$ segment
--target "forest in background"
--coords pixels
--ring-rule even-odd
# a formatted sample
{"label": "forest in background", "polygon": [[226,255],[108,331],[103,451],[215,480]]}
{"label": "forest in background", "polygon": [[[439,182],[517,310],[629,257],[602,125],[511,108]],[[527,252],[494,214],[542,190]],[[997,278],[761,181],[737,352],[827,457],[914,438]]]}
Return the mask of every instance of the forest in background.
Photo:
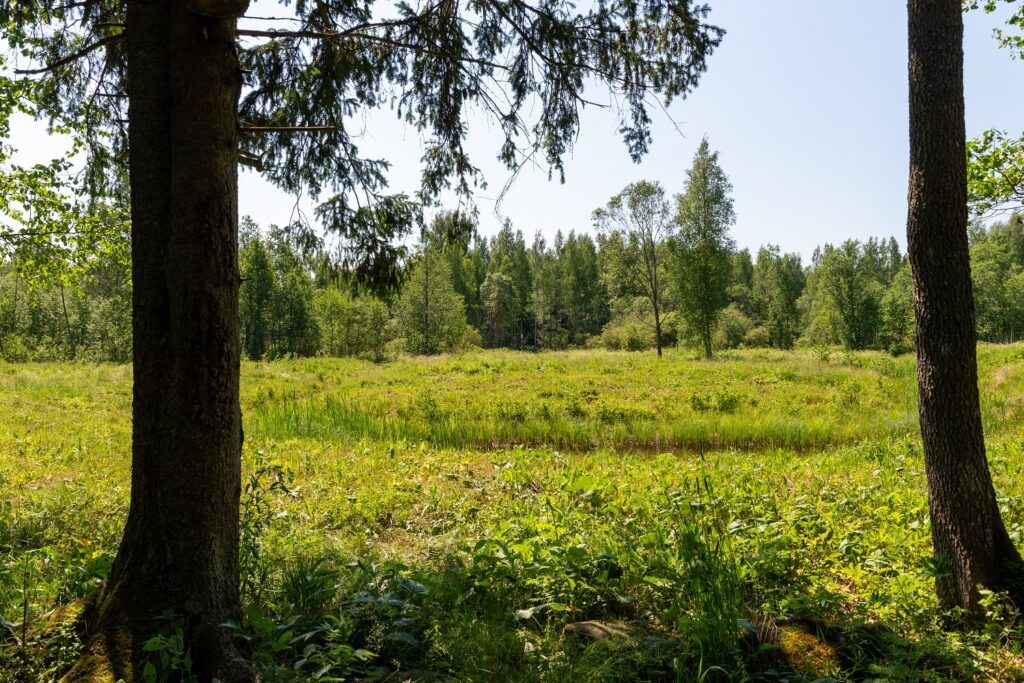
{"label": "forest in background", "polygon": [[[728,231],[736,221],[730,180],[705,136],[684,175],[681,192],[670,197],[660,182],[644,180],[632,183],[592,212],[592,232],[558,231],[550,243],[538,229],[530,239],[507,220],[495,236],[480,236],[473,213],[440,209],[420,230],[417,244],[363,245],[353,262],[352,246],[317,234],[302,222],[262,228],[252,216],[241,217],[239,228],[239,331],[244,358],[255,360],[301,357],[357,357],[380,362],[402,354],[429,355],[478,348],[504,348],[535,351],[580,348],[638,351],[667,347],[700,348],[709,359],[716,350],[740,348],[885,350],[896,356],[914,349],[914,307],[910,261],[893,236],[824,244],[815,249],[809,262],[772,244],[738,250]],[[32,194],[52,198],[39,206],[43,228],[22,234],[0,232],[0,361],[128,361],[131,357],[130,232],[123,198],[91,203],[63,202],[56,176],[28,183]],[[1008,144],[992,134],[967,144],[970,206],[975,219],[967,228],[978,340],[999,343],[1017,342],[1024,330],[1024,214],[1003,184]],[[383,274],[373,270],[394,259]]]}
{"label": "forest in background", "polygon": [[[640,351],[654,348],[654,325],[645,294],[617,279],[608,247],[611,236],[569,232],[548,242],[539,233],[528,243],[522,231],[508,224],[494,236],[445,240],[446,233],[460,219],[456,213],[441,213],[422,237],[402,289],[387,299],[352,290],[321,255],[305,253],[280,227],[261,228],[249,218],[241,222],[241,318],[244,354],[251,360],[306,356],[359,357],[380,361],[401,353],[428,354],[477,347],[527,349],[603,348]],[[715,349],[772,347],[778,348],[839,346],[850,350],[881,349],[897,354],[913,349],[913,302],[907,257],[892,237],[822,245],[807,263],[773,245],[730,252],[726,305],[719,312],[714,331]],[[111,258],[71,277],[36,281],[19,274],[10,263],[0,264],[0,359],[9,361],[56,360],[130,361],[131,351],[131,284],[127,266]],[[1015,213],[1005,221],[971,226],[971,260],[979,340],[1000,343],[1017,341],[1024,330],[1024,217]],[[670,258],[664,266],[666,276],[664,337],[667,345],[696,345],[695,334],[682,316],[673,268],[679,265]]]}

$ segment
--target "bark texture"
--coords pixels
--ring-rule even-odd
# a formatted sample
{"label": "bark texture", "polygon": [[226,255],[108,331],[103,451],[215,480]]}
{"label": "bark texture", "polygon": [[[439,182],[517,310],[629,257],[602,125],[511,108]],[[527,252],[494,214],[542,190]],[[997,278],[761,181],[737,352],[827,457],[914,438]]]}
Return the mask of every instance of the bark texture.
{"label": "bark texture", "polygon": [[[189,8],[196,3],[183,0],[140,0],[127,2],[127,37],[133,281],[133,427],[131,504],[123,539],[108,582],[97,603],[97,629],[107,642],[97,644],[121,669],[135,666],[143,640],[161,627],[154,618],[167,609],[184,618],[194,660],[202,679],[250,680],[253,672],[238,660],[223,623],[237,618],[240,610],[238,565],[241,428],[239,397],[239,343],[237,216],[237,110],[241,79],[235,44],[235,20],[204,16]],[[134,671],[119,671],[128,680],[142,680]]]}
{"label": "bark texture", "polygon": [[909,0],[910,167],[907,234],[915,297],[919,411],[927,475],[934,554],[944,570],[935,582],[938,595],[945,607],[963,607],[970,616],[978,613],[978,587],[1018,593],[1021,558],[1002,522],[986,458],[977,379],[975,316],[970,272],[967,225],[965,131],[963,90],[962,9],[960,0]]}

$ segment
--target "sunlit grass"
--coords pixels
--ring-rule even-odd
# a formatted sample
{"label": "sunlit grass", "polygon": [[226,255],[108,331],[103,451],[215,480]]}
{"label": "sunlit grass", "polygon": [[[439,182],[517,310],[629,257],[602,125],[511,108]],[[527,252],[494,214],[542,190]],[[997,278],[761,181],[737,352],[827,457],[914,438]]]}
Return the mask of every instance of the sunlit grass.
{"label": "sunlit grass", "polygon": [[384,365],[330,360],[289,361],[255,369],[266,382],[246,395],[253,432],[277,439],[296,437],[334,440],[403,439],[445,447],[491,448],[507,445],[545,445],[577,450],[605,447],[646,450],[682,449],[695,450],[726,447],[814,449],[861,439],[902,436],[914,431],[917,422],[912,358],[893,359],[881,354],[834,355],[835,360],[824,364],[814,353],[734,352],[712,362],[696,361],[677,353],[660,360],[648,354],[581,352],[533,354],[488,352],[449,358],[402,360]]}
{"label": "sunlit grass", "polygon": [[[266,507],[250,520],[243,536],[250,610],[254,654],[276,668],[267,680],[306,680],[310,670],[297,669],[305,644],[272,649],[285,632],[313,633],[314,652],[354,678],[376,667],[426,670],[472,681],[698,680],[701,667],[723,666],[734,680],[755,679],[1016,680],[1021,674],[1018,631],[946,634],[933,596],[925,481],[916,424],[913,358],[865,354],[739,352],[708,363],[675,353],[660,361],[646,354],[583,352],[540,354],[489,352],[387,363],[318,359],[243,365],[246,480]],[[33,620],[97,587],[116,549],[129,498],[130,367],[0,364],[0,617],[16,625],[24,608]],[[1024,543],[1024,345],[980,348],[981,391],[992,467],[1009,532]],[[744,645],[741,623],[825,624],[843,634],[835,657],[813,663]],[[624,621],[644,628],[649,641],[587,645],[562,636],[565,624],[590,619]],[[31,661],[34,680],[44,680],[74,653]],[[351,654],[360,648],[377,656],[365,662]],[[0,662],[0,682],[16,674]],[[713,672],[704,680],[729,680]]]}

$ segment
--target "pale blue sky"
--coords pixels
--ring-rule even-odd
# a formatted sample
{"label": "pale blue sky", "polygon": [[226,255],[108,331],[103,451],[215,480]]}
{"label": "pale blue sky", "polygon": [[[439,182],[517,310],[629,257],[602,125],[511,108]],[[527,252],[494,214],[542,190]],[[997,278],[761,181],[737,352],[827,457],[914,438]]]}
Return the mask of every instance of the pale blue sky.
{"label": "pale blue sky", "polygon": [[[546,168],[525,169],[495,212],[494,200],[509,175],[494,159],[500,140],[486,120],[474,120],[469,148],[488,179],[489,188],[478,196],[482,233],[493,233],[506,216],[529,237],[538,229],[550,237],[559,229],[590,230],[590,212],[628,183],[643,178],[659,180],[671,193],[680,191],[684,173],[703,134],[708,136],[733,184],[737,222],[732,233],[739,245],[753,248],[770,241],[809,257],[815,246],[826,241],[894,235],[903,243],[908,159],[905,3],[898,0],[784,0],[712,0],[711,20],[728,31],[698,89],[688,99],[674,102],[669,111],[682,133],[677,132],[668,116],[656,111],[653,149],[640,165],[632,164],[617,135],[614,114],[593,108],[585,113],[582,132],[566,167],[566,184],[547,180]],[[990,34],[998,18],[973,12],[967,16],[965,38],[967,123],[969,135],[995,125],[1019,132],[1024,126],[1024,66],[999,49]],[[393,161],[392,187],[412,191],[418,178],[419,135],[395,122],[392,112],[374,112],[366,118],[367,136],[361,147]],[[263,223],[286,221],[294,202],[278,196],[252,173],[242,174],[242,208]]]}
{"label": "pale blue sky", "polygon": [[[815,246],[827,241],[894,235],[903,243],[907,165],[906,15],[901,0],[712,0],[711,20],[728,31],[698,89],[688,99],[675,101],[668,112],[679,126],[678,132],[667,114],[654,112],[653,149],[640,165],[632,164],[616,132],[616,117],[607,110],[587,109],[576,148],[566,161],[566,182],[548,181],[546,168],[525,168],[496,211],[494,200],[509,175],[494,159],[501,140],[485,118],[472,120],[469,148],[490,184],[478,197],[482,233],[492,234],[506,216],[529,237],[538,229],[550,238],[558,230],[591,230],[590,212],[628,183],[643,178],[658,180],[673,194],[681,189],[685,171],[702,136],[707,135],[733,185],[737,222],[732,232],[739,246],[753,249],[767,241],[809,257]],[[967,14],[965,36],[967,127],[969,136],[994,125],[1019,133],[1024,127],[1024,65],[998,49],[990,33],[1000,18],[979,13]],[[392,161],[392,189],[413,191],[418,178],[419,134],[397,122],[392,111],[377,111],[366,114],[363,151]],[[287,222],[296,202],[248,171],[241,174],[240,211],[263,224]],[[22,122],[15,128],[16,144],[39,151],[54,148],[41,138],[38,125]],[[596,88],[590,96],[605,102]]]}

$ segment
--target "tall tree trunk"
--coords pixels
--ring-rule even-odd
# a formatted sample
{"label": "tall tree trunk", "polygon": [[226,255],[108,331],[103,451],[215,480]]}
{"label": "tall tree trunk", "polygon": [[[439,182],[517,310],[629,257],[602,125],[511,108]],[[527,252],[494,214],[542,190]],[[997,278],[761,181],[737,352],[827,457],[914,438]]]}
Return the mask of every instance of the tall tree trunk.
{"label": "tall tree trunk", "polygon": [[932,535],[935,555],[945,570],[936,580],[937,593],[944,607],[962,607],[970,614],[978,613],[978,588],[1017,591],[1016,577],[1022,561],[1002,522],[986,459],[977,380],[975,315],[970,271],[967,233],[965,131],[963,90],[962,13],[961,0],[909,0],[910,165],[907,233],[915,299],[919,410],[927,475]]}
{"label": "tall tree trunk", "polygon": [[710,323],[705,323],[702,336],[705,354],[705,359],[710,360],[713,358],[712,341],[712,329]]}
{"label": "tall tree trunk", "polygon": [[656,298],[653,301],[653,307],[655,322],[655,339],[657,354],[660,359],[663,355],[662,346],[662,334],[660,312],[659,304]]}
{"label": "tall tree trunk", "polygon": [[111,574],[97,604],[99,636],[90,647],[102,650],[119,678],[142,680],[131,668],[138,664],[142,643],[162,626],[155,618],[167,609],[183,620],[195,664],[203,680],[250,681],[254,674],[237,656],[224,623],[239,617],[239,531],[240,461],[242,437],[239,398],[239,282],[237,232],[237,110],[241,79],[235,44],[235,20],[200,15],[211,4],[211,16],[240,15],[248,2],[188,0],[129,1],[126,20],[128,71],[133,289],[133,426],[131,500],[125,531]]}

